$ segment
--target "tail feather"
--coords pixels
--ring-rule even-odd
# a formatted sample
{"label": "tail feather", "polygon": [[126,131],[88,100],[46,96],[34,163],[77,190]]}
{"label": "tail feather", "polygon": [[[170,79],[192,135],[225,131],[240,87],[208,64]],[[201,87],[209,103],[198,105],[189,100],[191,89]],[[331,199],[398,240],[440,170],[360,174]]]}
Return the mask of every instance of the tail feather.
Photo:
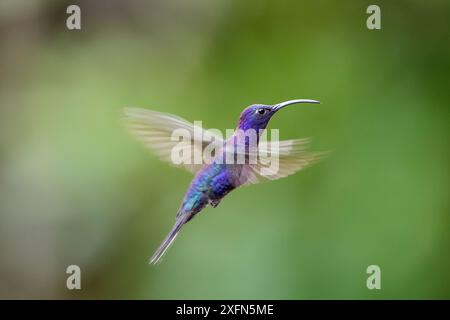
{"label": "tail feather", "polygon": [[159,263],[161,259],[175,239],[184,224],[189,220],[189,214],[185,214],[178,217],[177,218],[175,223],[173,227],[165,239],[160,246],[153,255],[150,260],[150,264],[155,264]]}

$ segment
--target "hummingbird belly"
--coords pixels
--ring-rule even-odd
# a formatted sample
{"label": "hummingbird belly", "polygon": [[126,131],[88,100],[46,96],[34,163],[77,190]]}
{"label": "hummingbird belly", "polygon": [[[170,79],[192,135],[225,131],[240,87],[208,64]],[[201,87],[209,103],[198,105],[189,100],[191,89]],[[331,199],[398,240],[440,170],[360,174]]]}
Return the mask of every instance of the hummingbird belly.
{"label": "hummingbird belly", "polygon": [[184,198],[180,212],[186,212],[197,213],[203,209],[208,203],[215,207],[217,206],[222,198],[236,187],[234,184],[227,166],[222,164],[212,163],[199,171],[190,186]]}

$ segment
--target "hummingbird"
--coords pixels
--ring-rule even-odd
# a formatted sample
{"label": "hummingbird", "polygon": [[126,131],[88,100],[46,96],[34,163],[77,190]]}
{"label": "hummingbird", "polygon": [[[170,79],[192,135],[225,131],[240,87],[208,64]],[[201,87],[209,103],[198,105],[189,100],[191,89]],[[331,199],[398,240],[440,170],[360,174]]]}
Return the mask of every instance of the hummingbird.
{"label": "hummingbird", "polygon": [[[270,120],[276,113],[287,106],[305,103],[319,104],[319,101],[307,99],[295,99],[273,105],[253,104],[244,109],[240,115],[235,131],[228,139],[224,139],[216,134],[195,125],[177,116],[145,109],[135,108],[124,108],[126,124],[135,137],[142,142],[162,159],[173,165],[187,169],[195,175],[191,182],[178,210],[175,223],[167,236],[150,259],[150,264],[157,264],[180,232],[183,226],[210,204],[214,209],[228,193],[239,187],[253,184],[266,180],[274,180],[288,176],[322,159],[326,152],[314,153],[304,151],[310,139],[297,139],[278,141],[277,147],[278,169],[261,174],[263,168],[268,164],[256,157],[256,161],[248,161],[250,156],[262,151],[270,153],[274,146],[274,142],[265,142],[260,139]],[[203,152],[212,142],[217,147],[216,151],[208,162],[197,163],[193,161],[175,164],[171,158],[172,150],[178,142],[171,137],[175,129],[183,129],[190,133],[190,141],[185,141],[187,148],[192,148],[196,151]],[[223,158],[231,154],[235,159],[239,152],[244,155],[245,159],[244,163],[228,162],[224,163]],[[253,146],[249,146],[249,140],[244,133],[250,130],[256,131],[256,142]],[[244,148],[235,148],[242,145]]]}

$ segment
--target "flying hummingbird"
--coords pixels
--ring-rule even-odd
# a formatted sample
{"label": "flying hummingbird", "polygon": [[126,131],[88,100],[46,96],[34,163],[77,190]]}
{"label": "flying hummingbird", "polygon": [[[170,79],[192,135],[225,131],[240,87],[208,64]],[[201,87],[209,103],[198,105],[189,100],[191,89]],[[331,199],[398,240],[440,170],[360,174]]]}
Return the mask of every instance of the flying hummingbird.
{"label": "flying hummingbird", "polygon": [[[176,216],[175,224],[163,242],[150,259],[150,263],[157,264],[174,240],[184,225],[209,204],[214,208],[231,191],[241,186],[256,183],[263,180],[273,180],[285,177],[314,163],[323,157],[325,153],[311,153],[305,152],[305,148],[308,143],[309,139],[297,139],[273,142],[266,142],[260,141],[261,134],[274,114],[286,106],[303,103],[320,103],[319,101],[307,99],[296,99],[273,105],[255,104],[244,109],[241,114],[235,131],[228,139],[224,139],[216,134],[195,125],[177,116],[138,108],[125,108],[125,120],[132,133],[165,161],[174,164],[171,156],[173,149],[178,142],[172,138],[173,130],[182,129],[190,133],[190,141],[184,141],[187,148],[192,148],[194,152],[203,152],[212,142],[217,148],[209,162],[194,163],[196,161],[187,161],[177,165],[191,171],[195,176],[186,193]],[[264,152],[270,154],[275,148],[279,167],[262,175],[262,170],[268,166],[257,156],[255,161],[249,162],[250,156]],[[256,142],[253,146],[249,145],[249,138],[244,134],[250,130],[256,131]],[[240,152],[246,160],[242,163],[237,162],[223,161],[224,158],[230,159],[230,152],[235,161]]]}

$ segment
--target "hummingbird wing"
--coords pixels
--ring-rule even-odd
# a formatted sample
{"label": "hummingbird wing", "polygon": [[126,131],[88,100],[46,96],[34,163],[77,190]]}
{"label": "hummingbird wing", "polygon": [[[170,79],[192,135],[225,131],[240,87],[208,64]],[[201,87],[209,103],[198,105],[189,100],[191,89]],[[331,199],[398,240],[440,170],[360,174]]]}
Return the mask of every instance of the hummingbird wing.
{"label": "hummingbird wing", "polygon": [[248,179],[246,179],[245,184],[252,184],[267,180],[274,180],[286,177],[293,174],[298,171],[310,166],[322,159],[329,153],[327,152],[307,152],[306,150],[311,139],[307,138],[305,139],[298,139],[279,141],[277,146],[272,142],[261,142],[258,147],[257,163],[248,165],[251,171],[248,175]]}
{"label": "hummingbird wing", "polygon": [[[187,121],[177,116],[145,109],[137,108],[124,108],[125,118],[125,123],[134,136],[154,152],[163,160],[168,162],[172,165],[184,168],[193,173],[197,172],[201,168],[205,162],[203,158],[203,152],[206,147],[211,148],[211,143],[218,148],[223,145],[223,138],[211,131],[206,130]],[[190,159],[180,164],[174,164],[172,157],[172,152],[175,147],[189,155],[190,153]],[[183,129],[184,133],[188,133],[189,139],[184,139],[180,140],[177,135],[173,136],[176,129]],[[196,154],[200,155],[200,159],[194,158]]]}

